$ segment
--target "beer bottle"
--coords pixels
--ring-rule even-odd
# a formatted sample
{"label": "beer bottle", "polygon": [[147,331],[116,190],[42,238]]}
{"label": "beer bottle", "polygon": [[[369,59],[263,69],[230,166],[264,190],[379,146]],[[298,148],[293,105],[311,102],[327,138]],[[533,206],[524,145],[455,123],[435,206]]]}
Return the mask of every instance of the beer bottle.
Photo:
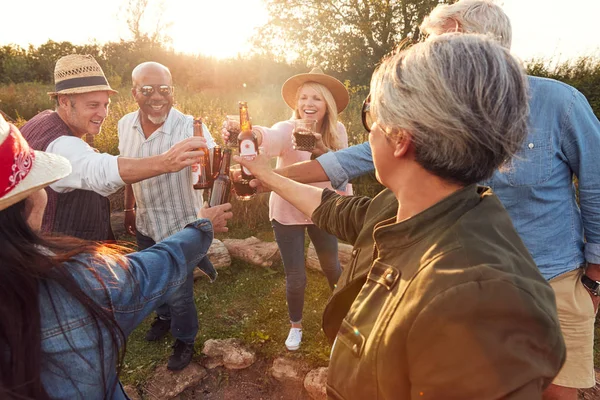
{"label": "beer bottle", "polygon": [[212,180],[214,181],[217,177],[219,174],[222,157],[221,147],[217,145],[216,144],[213,148],[213,152],[212,173]]}
{"label": "beer bottle", "polygon": [[[257,137],[252,131],[252,127],[249,116],[247,102],[239,101],[240,121],[240,133],[238,136],[239,150],[239,154],[241,158],[252,160],[255,158],[258,153],[258,148]],[[249,170],[244,167],[242,169],[242,179],[249,181],[255,178],[254,177]]]}
{"label": "beer bottle", "polygon": [[231,149],[227,148],[223,150],[223,155],[218,174],[214,180],[210,198],[209,205],[211,207],[223,204],[229,202],[231,187],[231,183],[229,175],[230,171]]}
{"label": "beer bottle", "polygon": [[[192,166],[192,176],[193,188],[197,190],[206,189],[211,187],[212,181],[210,159],[208,149],[202,148],[203,154],[200,163]],[[200,118],[195,118],[193,124],[193,136],[203,136],[202,119]]]}

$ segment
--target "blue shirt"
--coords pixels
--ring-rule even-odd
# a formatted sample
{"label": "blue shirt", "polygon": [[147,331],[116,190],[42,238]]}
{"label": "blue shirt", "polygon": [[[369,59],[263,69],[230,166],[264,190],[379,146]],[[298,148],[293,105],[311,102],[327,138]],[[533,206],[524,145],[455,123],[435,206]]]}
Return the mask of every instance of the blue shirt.
{"label": "blue shirt", "polygon": [[[86,253],[77,257],[86,267],[73,263],[63,264],[79,285],[97,304],[111,310],[118,324],[126,336],[185,282],[188,275],[198,264],[211,276],[217,275],[206,255],[213,238],[212,225],[209,220],[201,219],[189,225],[182,231],[143,251],[127,255],[124,269],[113,260],[107,258],[105,263],[99,262]],[[106,386],[116,385],[112,399],[127,399],[118,381],[115,368],[116,362],[111,351],[111,337],[106,329],[101,329],[101,337],[97,334],[94,321],[81,305],[59,285],[52,282],[41,282],[39,296],[41,316],[43,361],[41,377],[45,389],[52,399],[103,399],[102,365],[104,365]],[[105,353],[101,360],[98,343],[103,340]],[[106,284],[106,290],[97,280],[94,273]]]}
{"label": "blue shirt", "polygon": [[[480,183],[491,187],[509,213],[517,230],[543,275],[548,280],[589,263],[600,264],[600,172],[597,161],[600,156],[600,124],[584,96],[574,88],[555,80],[529,76],[530,103],[529,132],[522,146],[508,166],[494,173],[492,178]],[[327,153],[317,158],[336,189],[343,188],[348,180],[374,170],[370,146],[367,142],[332,153]],[[573,176],[578,177],[580,207],[577,203]]]}

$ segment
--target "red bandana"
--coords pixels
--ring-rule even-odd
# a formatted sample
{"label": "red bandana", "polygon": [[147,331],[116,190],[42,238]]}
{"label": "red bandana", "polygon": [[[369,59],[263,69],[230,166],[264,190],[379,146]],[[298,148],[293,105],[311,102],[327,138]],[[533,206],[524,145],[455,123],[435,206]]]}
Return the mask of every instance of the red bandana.
{"label": "red bandana", "polygon": [[2,197],[15,188],[17,184],[23,180],[31,170],[35,156],[34,152],[29,146],[23,137],[19,134],[17,129],[12,125],[10,125],[10,133],[0,145],[0,197]]}

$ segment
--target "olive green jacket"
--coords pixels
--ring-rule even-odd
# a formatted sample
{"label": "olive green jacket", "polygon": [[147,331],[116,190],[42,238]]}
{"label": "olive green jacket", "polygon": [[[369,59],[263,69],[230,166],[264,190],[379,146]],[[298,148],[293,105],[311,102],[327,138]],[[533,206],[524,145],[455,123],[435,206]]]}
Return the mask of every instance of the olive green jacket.
{"label": "olive green jacket", "polygon": [[339,399],[540,399],[542,390],[548,386],[564,362],[565,348],[559,327],[553,291],[541,275],[500,202],[490,189],[472,185],[457,192],[410,219],[396,224],[397,200],[388,189],[373,199],[341,196],[325,190],[321,204],[311,217],[317,226],[354,245],[351,263],[346,267],[324,312],[323,328],[330,341],[335,340],[329,367],[327,393],[330,398]]}

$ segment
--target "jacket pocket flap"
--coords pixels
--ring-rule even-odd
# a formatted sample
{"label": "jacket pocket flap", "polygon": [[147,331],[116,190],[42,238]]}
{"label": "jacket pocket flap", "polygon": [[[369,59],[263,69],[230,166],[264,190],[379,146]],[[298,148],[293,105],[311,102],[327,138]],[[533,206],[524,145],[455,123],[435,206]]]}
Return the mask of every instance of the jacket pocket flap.
{"label": "jacket pocket flap", "polygon": [[377,283],[383,286],[388,290],[392,289],[398,280],[401,275],[400,271],[389,265],[382,263],[378,261],[375,261],[372,266],[368,276],[368,279]]}
{"label": "jacket pocket flap", "polygon": [[352,326],[345,318],[340,327],[337,338],[346,345],[351,351],[354,356],[358,358],[362,353],[366,340],[365,336],[361,334],[357,327]]}

